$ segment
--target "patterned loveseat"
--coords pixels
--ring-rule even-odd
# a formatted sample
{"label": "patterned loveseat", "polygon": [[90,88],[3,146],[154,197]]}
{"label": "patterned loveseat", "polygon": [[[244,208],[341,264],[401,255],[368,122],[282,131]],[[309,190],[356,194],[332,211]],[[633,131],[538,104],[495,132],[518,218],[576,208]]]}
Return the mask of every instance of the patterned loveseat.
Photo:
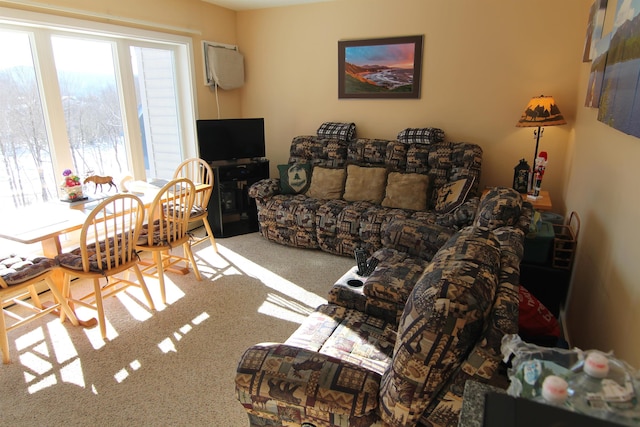
{"label": "patterned loveseat", "polygon": [[[249,196],[256,200],[260,232],[268,240],[287,245],[304,248],[317,248],[340,255],[352,256],[356,248],[361,247],[371,254],[382,247],[381,228],[393,218],[410,218],[443,226],[457,230],[472,223],[479,201],[478,187],[482,158],[482,149],[476,144],[446,142],[442,141],[444,133],[440,129],[426,128],[421,139],[401,138],[402,132],[397,140],[329,138],[318,132],[317,136],[297,136],[291,143],[288,165],[309,165],[310,188],[298,194],[282,194],[280,178],[272,178],[256,182],[249,190]],[[327,196],[314,185],[319,181],[320,171],[344,171],[341,188],[334,194]],[[367,193],[377,180],[366,173],[383,171],[380,189],[375,196]],[[455,186],[458,191],[451,202],[440,203],[451,193],[446,191]],[[357,184],[358,177],[363,184],[360,189]],[[392,196],[392,187],[395,191],[395,200]],[[426,176],[428,181],[419,181]],[[427,188],[419,190],[419,185]],[[415,203],[421,197],[421,203]]]}
{"label": "patterned loveseat", "polygon": [[[389,281],[385,290],[377,290],[404,307],[397,318],[395,305],[385,314],[375,305],[367,305],[367,291],[342,298],[329,298],[333,302],[319,306],[284,343],[267,343],[255,345],[246,350],[238,364],[236,379],[237,396],[248,414],[251,426],[375,426],[456,426],[461,408],[464,383],[469,379],[506,387],[508,383],[501,362],[500,342],[504,334],[517,333],[519,264],[522,258],[524,237],[532,214],[531,204],[525,203],[513,190],[495,188],[483,196],[473,225],[454,231],[435,252],[420,243],[430,240],[432,229],[417,229],[414,219],[397,218],[383,229],[381,238],[391,240],[399,233],[405,237],[373,254],[381,260],[377,270],[401,272],[406,265],[405,275]],[[373,279],[362,288],[376,289],[381,281]],[[408,252],[404,252],[412,239],[415,246]]]}

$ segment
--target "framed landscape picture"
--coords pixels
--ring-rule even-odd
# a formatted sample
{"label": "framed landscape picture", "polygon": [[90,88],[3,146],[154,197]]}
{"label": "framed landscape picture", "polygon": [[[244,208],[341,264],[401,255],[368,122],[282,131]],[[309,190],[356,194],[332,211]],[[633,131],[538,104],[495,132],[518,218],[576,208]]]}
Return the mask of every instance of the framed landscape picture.
{"label": "framed landscape picture", "polygon": [[339,98],[420,98],[420,92],[423,36],[413,36],[345,41],[338,41],[339,93]]}

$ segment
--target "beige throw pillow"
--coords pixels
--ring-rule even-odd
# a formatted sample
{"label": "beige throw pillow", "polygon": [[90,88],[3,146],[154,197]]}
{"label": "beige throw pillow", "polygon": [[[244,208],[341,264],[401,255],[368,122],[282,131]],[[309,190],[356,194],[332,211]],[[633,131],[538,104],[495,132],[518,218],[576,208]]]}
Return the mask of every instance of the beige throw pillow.
{"label": "beige throw pillow", "polygon": [[387,172],[386,168],[374,167],[363,167],[355,165],[348,165],[347,170],[347,175],[343,199],[347,201],[368,201],[373,203],[380,204],[383,198],[386,184]]}
{"label": "beige throw pillow", "polygon": [[333,169],[317,166],[313,168],[311,180],[311,184],[306,194],[308,197],[318,199],[340,199],[343,193],[346,173],[345,169]]}
{"label": "beige throw pillow", "polygon": [[426,210],[427,206],[429,181],[429,176],[415,173],[407,173],[391,172],[388,177],[385,197],[382,202],[382,206],[393,208],[399,208],[419,211]]}

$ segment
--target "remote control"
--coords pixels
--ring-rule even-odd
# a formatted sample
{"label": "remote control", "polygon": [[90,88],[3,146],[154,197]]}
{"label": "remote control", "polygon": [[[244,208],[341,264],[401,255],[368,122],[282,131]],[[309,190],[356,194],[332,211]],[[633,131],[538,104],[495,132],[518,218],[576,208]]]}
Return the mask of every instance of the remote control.
{"label": "remote control", "polygon": [[367,266],[364,276],[368,276],[372,274],[379,262],[380,261],[376,258],[371,258]]}
{"label": "remote control", "polygon": [[354,250],[357,269],[358,269],[357,274],[362,276],[363,274],[364,276],[366,269],[367,271],[367,254],[365,250],[361,248],[357,248]]}

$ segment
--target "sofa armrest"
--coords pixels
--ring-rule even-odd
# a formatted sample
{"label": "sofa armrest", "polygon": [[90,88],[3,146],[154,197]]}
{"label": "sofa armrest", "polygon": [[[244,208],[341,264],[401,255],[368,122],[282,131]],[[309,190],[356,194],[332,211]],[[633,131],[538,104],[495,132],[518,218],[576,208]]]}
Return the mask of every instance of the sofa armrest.
{"label": "sofa armrest", "polygon": [[378,397],[381,375],[351,363],[313,351],[282,344],[269,343],[254,345],[244,352],[238,365],[235,382],[239,399],[245,408],[250,410],[256,408],[265,413],[265,408],[275,408],[285,406],[312,407],[319,411],[358,417],[365,416],[378,406]]}
{"label": "sofa armrest", "polygon": [[279,178],[267,178],[256,182],[249,187],[248,193],[249,197],[262,200],[267,199],[275,195],[280,194]]}
{"label": "sofa armrest", "polygon": [[396,250],[425,260],[430,261],[436,253],[447,241],[455,232],[454,229],[436,224],[429,223],[415,219],[405,218],[397,218],[384,225],[382,229],[381,242],[383,247]]}
{"label": "sofa armrest", "polygon": [[467,200],[461,205],[450,213],[442,214],[437,214],[436,219],[436,223],[442,226],[453,228],[455,230],[463,228],[472,224],[475,219],[477,210],[480,203],[480,197],[472,197]]}

